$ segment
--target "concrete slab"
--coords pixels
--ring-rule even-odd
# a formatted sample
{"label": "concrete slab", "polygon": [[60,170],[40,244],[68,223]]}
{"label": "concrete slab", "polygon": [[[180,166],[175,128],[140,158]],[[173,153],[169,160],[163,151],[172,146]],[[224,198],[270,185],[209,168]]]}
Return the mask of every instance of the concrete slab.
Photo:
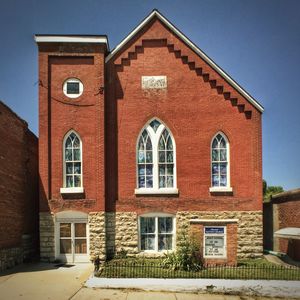
{"label": "concrete slab", "polygon": [[82,286],[92,272],[93,268],[93,264],[79,264],[67,267],[56,267],[53,264],[41,263],[23,266],[15,270],[13,274],[14,269],[10,270],[10,274],[3,274],[4,278],[0,283],[0,299],[16,299],[21,298],[25,300],[39,299],[60,300],[70,299]]}
{"label": "concrete slab", "polygon": [[84,287],[78,291],[71,299],[74,300],[91,300],[95,299],[100,300],[126,300],[128,293],[124,291],[115,289],[96,289],[84,288]]}
{"label": "concrete slab", "polygon": [[151,300],[155,299],[164,300],[176,300],[175,294],[171,293],[155,292],[129,292],[127,298],[127,300]]}

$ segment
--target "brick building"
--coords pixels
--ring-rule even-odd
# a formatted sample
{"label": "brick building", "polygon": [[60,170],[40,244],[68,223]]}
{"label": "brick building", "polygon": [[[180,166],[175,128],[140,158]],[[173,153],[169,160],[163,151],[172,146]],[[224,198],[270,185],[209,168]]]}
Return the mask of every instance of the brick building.
{"label": "brick building", "polygon": [[264,243],[266,249],[281,253],[286,254],[291,258],[300,262],[300,189],[296,189],[277,194],[271,197],[271,201],[268,203],[264,203]]}
{"label": "brick building", "polygon": [[0,271],[8,268],[22,262],[38,252],[38,139],[28,128],[28,124],[19,117],[8,107],[4,103],[0,101],[0,137],[1,141],[0,156]]}
{"label": "brick building", "polygon": [[106,36],[75,36],[35,35],[39,50],[39,104],[40,232],[41,257],[45,259],[60,259],[70,261],[88,261],[90,256],[99,255],[103,258],[112,256],[123,249],[130,255],[157,255],[176,248],[176,236],[185,225],[193,229],[203,250],[204,258],[209,262],[234,264],[237,258],[256,257],[262,255],[262,183],[261,122],[262,106],[245,91],[206,55],[155,9],[114,50],[110,51]]}

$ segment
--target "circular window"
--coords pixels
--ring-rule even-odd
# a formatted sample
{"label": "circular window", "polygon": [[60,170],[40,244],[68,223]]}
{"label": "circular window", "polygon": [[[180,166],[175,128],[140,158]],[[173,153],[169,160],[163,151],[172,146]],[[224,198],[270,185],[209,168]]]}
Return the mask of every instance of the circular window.
{"label": "circular window", "polygon": [[70,78],[66,80],[63,85],[63,91],[66,96],[70,98],[76,98],[80,96],[83,92],[83,85],[81,81],[79,79],[75,78]]}

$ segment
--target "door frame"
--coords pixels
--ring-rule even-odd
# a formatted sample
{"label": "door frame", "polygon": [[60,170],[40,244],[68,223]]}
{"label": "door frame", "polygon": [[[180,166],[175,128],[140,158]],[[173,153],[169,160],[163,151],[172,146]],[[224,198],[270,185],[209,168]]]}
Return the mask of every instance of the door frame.
{"label": "door frame", "polygon": [[[82,212],[76,211],[63,211],[55,214],[55,259],[65,262],[70,263],[85,262],[89,262],[90,260],[89,250],[90,246],[89,239],[89,233],[88,214]],[[86,223],[86,232],[87,254],[75,254],[74,241],[75,241],[74,237],[74,233],[75,223]],[[71,240],[72,254],[60,254],[60,223],[71,223]]]}

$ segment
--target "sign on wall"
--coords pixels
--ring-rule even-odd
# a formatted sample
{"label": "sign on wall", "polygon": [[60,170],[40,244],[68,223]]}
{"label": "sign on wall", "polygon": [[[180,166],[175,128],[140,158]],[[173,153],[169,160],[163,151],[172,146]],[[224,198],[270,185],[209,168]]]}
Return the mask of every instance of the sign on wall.
{"label": "sign on wall", "polygon": [[165,76],[142,76],[141,80],[142,88],[143,89],[166,89],[167,87],[167,77]]}

